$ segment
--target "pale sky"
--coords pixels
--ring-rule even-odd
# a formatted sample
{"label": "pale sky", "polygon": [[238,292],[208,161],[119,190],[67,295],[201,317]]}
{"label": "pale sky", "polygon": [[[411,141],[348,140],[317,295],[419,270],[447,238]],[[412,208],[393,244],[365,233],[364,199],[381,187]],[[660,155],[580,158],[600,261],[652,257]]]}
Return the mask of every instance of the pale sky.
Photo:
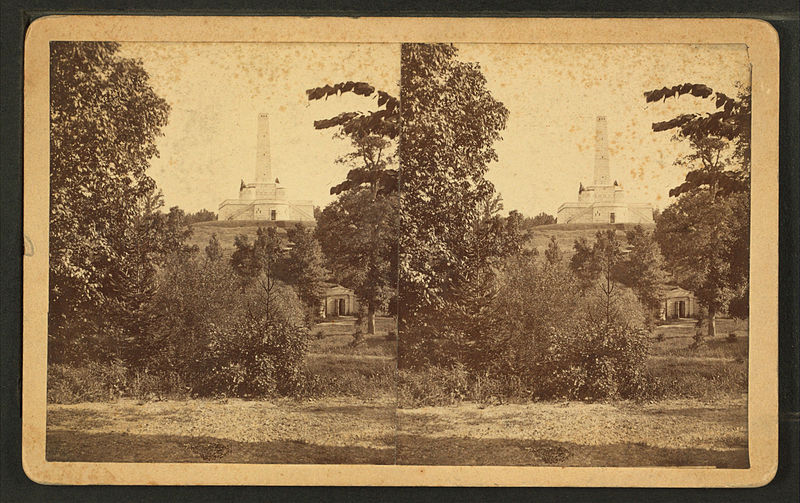
{"label": "pale sky", "polygon": [[542,211],[555,215],[562,202],[576,201],[579,183],[592,184],[596,115],[607,116],[611,177],[627,189],[627,201],[649,203],[661,208],[669,204],[668,190],[684,181],[685,171],[673,166],[674,159],[687,150],[685,146],[672,141],[670,132],[655,133],[650,129],[653,122],[670,119],[681,113],[714,111],[713,102],[688,96],[655,103],[645,103],[643,92],[684,83],[702,83],[734,97],[737,82],[749,84],[751,74],[745,45],[633,44],[478,44],[458,46],[460,59],[479,62],[493,96],[506,105],[510,113],[503,140],[495,145],[500,160],[489,170],[488,177],[503,196],[505,209],[519,209],[523,214],[532,216]]}
{"label": "pale sky", "polygon": [[151,78],[151,85],[172,107],[164,136],[157,141],[161,157],[152,160],[149,173],[163,191],[166,207],[177,205],[190,212],[204,208],[216,212],[222,199],[237,199],[241,180],[254,182],[258,113],[270,114],[270,128],[272,172],[287,189],[291,199],[309,199],[323,206],[332,200],[328,190],[345,178],[348,168],[335,164],[335,160],[348,151],[347,142],[331,138],[335,130],[314,130],[313,120],[329,118],[346,111],[377,109],[376,99],[349,94],[320,101],[307,101],[305,89],[349,80],[366,82],[393,95],[398,96],[400,46],[396,44],[218,43],[123,43],[122,56],[141,58]]}
{"label": "pale sky", "polygon": [[[608,118],[611,176],[627,188],[630,202],[649,202],[660,208],[668,204],[668,190],[681,182],[685,173],[671,163],[686,148],[670,141],[671,133],[652,133],[650,124],[686,112],[714,110],[711,101],[687,97],[646,105],[643,91],[689,82],[700,83],[734,96],[737,83],[749,83],[749,62],[744,45],[710,45],[459,44],[459,59],[479,62],[492,92],[510,111],[508,125],[496,147],[500,159],[490,167],[488,176],[503,197],[505,210],[517,209],[529,217],[544,211],[554,215],[560,203],[576,200],[579,182],[592,183],[595,117],[602,114]],[[399,44],[201,44],[149,43],[123,43],[123,56],[142,58],[156,92],[172,105],[169,123],[158,143],[161,157],[153,160],[149,173],[164,193],[167,206],[177,205],[190,212],[205,208],[216,212],[222,199],[238,197],[239,180],[252,181],[255,161],[257,113],[269,112],[273,171],[294,199],[310,199],[322,207],[330,201],[329,188],[342,180],[348,169],[333,162],[349,148],[344,141],[332,139],[333,130],[314,131],[313,121],[346,111],[375,109],[375,100],[351,95],[314,102],[306,101],[305,89],[346,80],[364,81],[397,96],[399,76]]]}

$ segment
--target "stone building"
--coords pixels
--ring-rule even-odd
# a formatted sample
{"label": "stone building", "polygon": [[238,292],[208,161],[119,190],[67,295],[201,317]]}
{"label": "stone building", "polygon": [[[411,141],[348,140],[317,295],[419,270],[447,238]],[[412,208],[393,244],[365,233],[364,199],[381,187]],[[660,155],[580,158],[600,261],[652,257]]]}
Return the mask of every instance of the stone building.
{"label": "stone building", "polygon": [[326,318],[337,316],[349,316],[354,315],[358,312],[359,304],[358,300],[353,291],[340,285],[332,284],[328,284],[322,297],[320,309],[320,315]]}
{"label": "stone building", "polygon": [[695,297],[693,293],[679,287],[673,286],[665,291],[662,298],[661,319],[673,319],[697,317],[699,313],[699,308]]}
{"label": "stone building", "polygon": [[627,201],[625,191],[615,179],[612,183],[610,175],[607,128],[607,122],[605,117],[599,116],[596,123],[596,137],[594,171],[594,185],[585,186],[581,183],[578,190],[578,201],[564,203],[558,208],[557,219],[558,224],[575,223],[653,223],[652,206],[647,203],[632,203]]}
{"label": "stone building", "polygon": [[219,220],[259,220],[282,221],[314,221],[313,205],[311,200],[292,200],[288,199],[287,189],[281,185],[277,177],[273,179],[270,151],[269,124],[268,114],[262,112],[258,117],[257,147],[254,182],[250,183],[241,182],[238,199],[225,199],[219,206]]}

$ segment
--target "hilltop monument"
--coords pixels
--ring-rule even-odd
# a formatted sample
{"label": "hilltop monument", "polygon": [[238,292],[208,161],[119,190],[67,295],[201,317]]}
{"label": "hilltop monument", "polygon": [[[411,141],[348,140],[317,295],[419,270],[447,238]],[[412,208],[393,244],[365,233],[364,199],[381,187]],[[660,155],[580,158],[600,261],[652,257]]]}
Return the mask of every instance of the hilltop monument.
{"label": "hilltop monument", "polygon": [[277,177],[273,179],[270,151],[269,124],[268,114],[261,112],[258,116],[257,142],[255,172],[255,179],[253,183],[240,182],[239,199],[226,199],[219,206],[219,220],[258,220],[281,221],[314,221],[313,205],[311,200],[289,200],[286,188],[282,187]]}
{"label": "hilltop monument", "polygon": [[594,175],[594,184],[584,187],[581,182],[578,192],[578,202],[565,202],[558,208],[557,219],[558,224],[569,223],[653,223],[652,205],[648,203],[626,203],[626,192],[616,180],[611,181],[610,173],[606,117],[598,115],[596,123]]}

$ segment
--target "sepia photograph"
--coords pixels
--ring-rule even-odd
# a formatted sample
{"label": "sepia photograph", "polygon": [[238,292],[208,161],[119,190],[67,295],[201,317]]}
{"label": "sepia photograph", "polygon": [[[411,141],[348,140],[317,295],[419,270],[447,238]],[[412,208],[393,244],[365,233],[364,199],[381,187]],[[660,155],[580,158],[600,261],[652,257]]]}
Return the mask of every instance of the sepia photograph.
{"label": "sepia photograph", "polygon": [[585,43],[469,41],[455,35],[450,40],[366,41],[187,41],[85,37],[47,40],[46,191],[47,246],[35,250],[45,254],[46,318],[40,354],[46,387],[41,435],[44,463],[159,464],[469,467],[665,468],[683,473],[726,470],[731,480],[753,467],[753,355],[766,354],[777,337],[765,324],[753,326],[751,284],[759,284],[750,247],[756,233],[753,173],[777,168],[751,165],[756,57],[745,41],[648,43],[598,41]]}

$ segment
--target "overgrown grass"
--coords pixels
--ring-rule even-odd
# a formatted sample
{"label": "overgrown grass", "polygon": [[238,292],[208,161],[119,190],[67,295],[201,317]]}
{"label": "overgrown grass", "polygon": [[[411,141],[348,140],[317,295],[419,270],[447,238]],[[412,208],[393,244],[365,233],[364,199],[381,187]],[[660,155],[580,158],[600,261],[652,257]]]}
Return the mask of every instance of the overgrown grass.
{"label": "overgrown grass", "polygon": [[321,355],[309,354],[306,361],[304,387],[298,394],[298,398],[319,398],[339,396],[349,396],[367,399],[381,397],[395,392],[397,370],[395,360],[388,358],[374,358],[355,355]]}
{"label": "overgrown grass", "polygon": [[690,359],[658,358],[651,358],[647,365],[646,387],[642,398],[658,399],[673,398],[690,398],[709,399],[746,393],[748,384],[748,368],[747,361]]}
{"label": "overgrown grass", "polygon": [[392,357],[396,356],[396,341],[388,340],[385,335],[366,336],[363,342],[356,346],[352,346],[353,338],[352,334],[343,334],[324,337],[323,339],[312,339],[309,346],[309,353],[314,354],[379,356]]}
{"label": "overgrown grass", "polygon": [[[695,329],[693,322],[684,320],[676,324],[669,324],[656,327],[651,340],[650,354],[654,356],[696,357],[733,359],[739,361],[747,359],[749,342],[747,322],[733,319],[719,319],[717,323],[717,336],[712,339],[705,338],[702,344],[693,348]],[[736,335],[730,337],[731,332]]]}
{"label": "overgrown grass", "polygon": [[105,364],[91,363],[84,367],[76,367],[58,364],[48,365],[47,386],[47,398],[50,403],[106,402],[115,400],[124,396],[133,398],[150,400],[173,399],[187,399],[190,395],[190,389],[177,374],[157,375],[144,372],[133,372],[126,368],[118,361]]}
{"label": "overgrown grass", "polygon": [[448,369],[437,367],[429,367],[423,370],[408,371],[404,370],[398,372],[397,397],[399,408],[413,408],[427,406],[437,406],[454,405],[463,401],[471,401],[483,404],[497,404],[528,401],[531,395],[518,378],[499,378],[470,375],[462,366]]}

